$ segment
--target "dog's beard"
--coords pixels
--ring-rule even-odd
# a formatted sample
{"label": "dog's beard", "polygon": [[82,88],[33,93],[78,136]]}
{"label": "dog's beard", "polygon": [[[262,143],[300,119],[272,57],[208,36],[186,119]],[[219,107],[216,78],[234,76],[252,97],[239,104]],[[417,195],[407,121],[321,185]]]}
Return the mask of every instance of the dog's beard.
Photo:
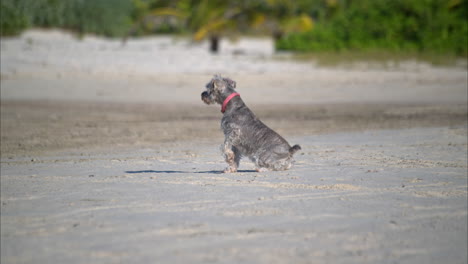
{"label": "dog's beard", "polygon": [[208,91],[207,93],[206,91],[202,93],[201,96],[202,101],[206,104],[208,104],[208,105],[213,103],[213,101],[208,93]]}

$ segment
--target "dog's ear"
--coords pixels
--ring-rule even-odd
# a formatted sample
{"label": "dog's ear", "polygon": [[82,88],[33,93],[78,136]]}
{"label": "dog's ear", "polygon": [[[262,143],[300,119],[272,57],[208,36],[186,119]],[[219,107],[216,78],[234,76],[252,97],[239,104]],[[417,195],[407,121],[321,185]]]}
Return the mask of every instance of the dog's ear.
{"label": "dog's ear", "polygon": [[226,87],[226,85],[224,81],[218,79],[214,79],[213,81],[213,85],[216,90],[223,91]]}
{"label": "dog's ear", "polygon": [[223,78],[223,79],[227,84],[228,86],[234,89],[236,88],[236,82],[228,78]]}

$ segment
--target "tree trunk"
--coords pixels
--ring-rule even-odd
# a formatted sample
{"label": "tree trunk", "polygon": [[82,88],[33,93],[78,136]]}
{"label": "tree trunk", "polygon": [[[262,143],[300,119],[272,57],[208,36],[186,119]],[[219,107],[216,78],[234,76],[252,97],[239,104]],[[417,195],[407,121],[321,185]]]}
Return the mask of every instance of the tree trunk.
{"label": "tree trunk", "polygon": [[210,51],[213,53],[218,53],[219,49],[219,42],[220,38],[217,36],[210,36]]}
{"label": "tree trunk", "polygon": [[283,37],[284,33],[280,30],[274,30],[273,35],[273,39],[274,37],[275,42],[280,40]]}

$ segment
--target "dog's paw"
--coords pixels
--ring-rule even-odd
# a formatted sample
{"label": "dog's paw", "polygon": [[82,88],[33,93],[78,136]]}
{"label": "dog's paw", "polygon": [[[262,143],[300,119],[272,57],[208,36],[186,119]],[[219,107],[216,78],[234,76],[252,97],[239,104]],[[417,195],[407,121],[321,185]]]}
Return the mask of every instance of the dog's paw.
{"label": "dog's paw", "polygon": [[237,172],[237,168],[231,167],[226,167],[228,168],[224,169],[224,173],[233,173]]}

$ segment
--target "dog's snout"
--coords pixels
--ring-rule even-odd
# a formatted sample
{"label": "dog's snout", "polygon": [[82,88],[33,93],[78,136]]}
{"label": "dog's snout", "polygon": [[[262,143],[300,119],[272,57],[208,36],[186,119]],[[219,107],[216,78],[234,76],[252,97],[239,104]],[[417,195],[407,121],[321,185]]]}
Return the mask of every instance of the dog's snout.
{"label": "dog's snout", "polygon": [[201,98],[204,103],[209,104],[211,103],[210,96],[208,92],[206,91],[205,91],[201,94]]}

